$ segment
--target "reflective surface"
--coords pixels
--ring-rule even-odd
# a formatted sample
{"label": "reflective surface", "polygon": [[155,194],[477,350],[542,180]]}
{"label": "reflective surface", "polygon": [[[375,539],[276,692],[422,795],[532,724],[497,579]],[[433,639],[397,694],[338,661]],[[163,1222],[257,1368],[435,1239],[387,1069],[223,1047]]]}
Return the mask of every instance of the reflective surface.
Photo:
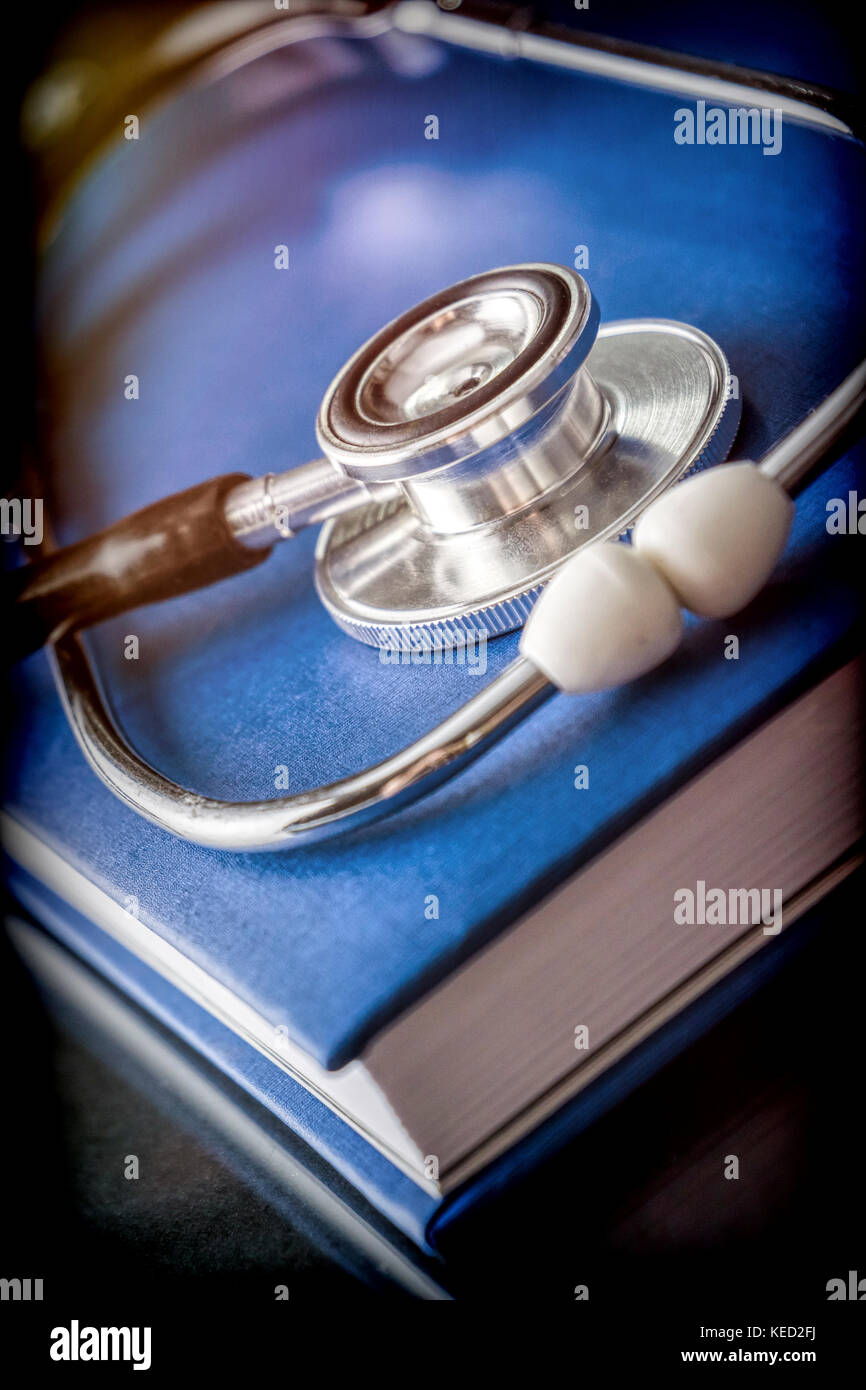
{"label": "reflective surface", "polygon": [[[486,495],[493,498],[500,514],[467,534],[466,506],[473,501],[471,479],[463,479],[462,496],[455,499],[455,470],[425,476],[407,486],[413,505],[394,500],[361,508],[325,524],[316,552],[316,583],[322,600],[337,623],[352,636],[376,646],[452,645],[467,633],[498,634],[524,622],[543,584],[569,555],[589,541],[622,533],[660,492],[695,469],[726,457],[739,419],[739,400],[728,400],[728,366],[716,343],[694,328],[661,320],[643,320],[603,326],[578,380],[576,392],[557,413],[509,441],[512,457],[485,478]],[[527,502],[527,479],[536,490],[537,500]],[[450,533],[446,523],[457,508],[458,523]]]}
{"label": "reflective surface", "polygon": [[359,412],[372,424],[387,424],[430,417],[449,405],[464,401],[471,410],[472,401],[466,399],[510,366],[529,346],[543,319],[545,309],[537,297],[525,289],[491,295],[477,295],[461,300],[444,312],[434,313],[399,338],[393,345],[383,351],[364,375],[358,393]]}
{"label": "reflective surface", "polygon": [[439,290],[389,323],[359,348],[336,376],[324,396],[317,419],[317,435],[322,451],[350,476],[368,481],[413,480],[431,471],[462,463],[499,443],[546,408],[582,366],[595,340],[600,312],[585,281],[571,270],[554,263],[527,262],[486,271]]}
{"label": "reflective surface", "polygon": [[466,766],[552,695],[555,688],[525,659],[518,657],[503,672],[443,722],[394,755],[353,775],[299,794],[262,801],[228,801],[199,795],[173,783],[140,757],[111,719],[78,636],[71,634],[60,639],[52,649],[52,660],[67,719],[89,764],[112,792],[146,819],[181,838],[210,848],[246,851],[276,849],[323,839],[344,829],[349,820],[356,826],[381,818],[429,793],[434,787]]}

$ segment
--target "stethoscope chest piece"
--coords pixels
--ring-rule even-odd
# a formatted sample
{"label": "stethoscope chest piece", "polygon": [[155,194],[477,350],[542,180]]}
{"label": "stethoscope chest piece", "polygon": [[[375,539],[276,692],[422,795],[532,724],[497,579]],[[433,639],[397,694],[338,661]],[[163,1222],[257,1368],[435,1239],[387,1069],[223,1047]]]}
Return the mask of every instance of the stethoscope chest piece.
{"label": "stethoscope chest piece", "polygon": [[391,323],[362,347],[333,381],[318,413],[317,432],[322,450],[348,477],[387,487],[387,500],[369,502],[324,524],[316,551],[316,584],[322,600],[341,629],[367,644],[402,648],[457,645],[479,634],[496,635],[522,625],[543,585],[573,552],[593,540],[622,534],[663,490],[696,469],[725,458],[736,432],[740,403],[731,397],[727,359],[712,339],[686,324],[648,319],[599,325],[598,308],[584,279],[559,265],[531,264],[482,273],[437,294]]}

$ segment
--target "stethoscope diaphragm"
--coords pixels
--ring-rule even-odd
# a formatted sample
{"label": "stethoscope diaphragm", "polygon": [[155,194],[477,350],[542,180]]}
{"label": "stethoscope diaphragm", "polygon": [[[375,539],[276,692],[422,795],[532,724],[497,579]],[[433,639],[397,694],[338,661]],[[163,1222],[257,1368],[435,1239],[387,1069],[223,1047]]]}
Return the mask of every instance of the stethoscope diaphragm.
{"label": "stethoscope diaphragm", "polygon": [[622,534],[661,492],[690,473],[726,457],[736,433],[740,403],[731,391],[727,359],[714,341],[697,329],[672,321],[645,319],[600,325],[597,305],[583,277],[561,266],[534,264],[495,270],[463,281],[419,304],[372,337],[338,374],[323,400],[316,427],[321,448],[339,470],[360,482],[390,486],[386,500],[372,500],[325,523],[316,549],[315,580],[322,601],[341,629],[367,644],[401,649],[458,645],[481,634],[496,635],[521,626],[546,581],[570,555],[590,541]]}

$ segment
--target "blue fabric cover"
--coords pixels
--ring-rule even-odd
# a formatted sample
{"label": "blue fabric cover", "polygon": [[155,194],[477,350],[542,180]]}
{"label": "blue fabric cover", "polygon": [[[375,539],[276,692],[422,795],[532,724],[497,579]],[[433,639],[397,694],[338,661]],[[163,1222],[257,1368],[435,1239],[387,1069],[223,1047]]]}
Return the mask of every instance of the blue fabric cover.
{"label": "blue fabric cover", "polygon": [[[49,514],[67,542],[137,506],[217,472],[278,470],[315,455],[314,412],[332,374],[367,335],[413,302],[463,275],[518,260],[571,261],[576,244],[590,248],[587,272],[606,319],[654,315],[694,322],[724,345],[745,400],[738,453],[757,457],[835,385],[862,353],[861,147],[786,123],[782,153],[769,157],[753,146],[677,146],[672,133],[681,99],[395,37],[377,48],[363,40],[310,42],[163,109],[97,167],[76,198],[47,258],[42,306],[56,388]],[[237,856],[187,846],[144,822],[110,795],[84,764],[65,722],[42,654],[23,665],[7,797],[13,812],[119,901],[135,893],[143,921],[240,994],[326,1066],[340,1066],[383,1024],[670,790],[786,698],[812,665],[850,635],[858,610],[847,570],[854,538],[826,535],[825,502],[855,486],[852,463],[839,464],[802,497],[786,558],[765,595],[735,621],[691,625],[683,651],[661,670],[625,689],[585,699],[556,698],[458,779],[388,822],[322,845],[273,855]],[[104,626],[92,643],[119,717],[142,754],[179,782],[207,794],[251,799],[272,795],[279,765],[298,791],[357,769],[402,746],[477,690],[479,678],[457,668],[392,668],[335,629],[311,585],[312,534],[282,547],[260,571]],[[515,655],[515,637],[490,644],[489,675]],[[740,661],[722,660],[723,636],[740,635]],[[123,660],[123,636],[139,635],[140,660]],[[573,790],[575,764],[590,766],[590,790]],[[140,400],[123,398],[127,373],[140,376]],[[291,269],[273,269],[277,244],[289,245]],[[439,115],[440,140],[424,140],[427,114]],[[439,896],[438,918],[424,916],[428,894]]]}
{"label": "blue fabric cover", "polygon": [[791,955],[832,925],[835,912],[846,918],[845,899],[856,900],[855,879],[847,882],[769,946],[743,964],[528,1135],[440,1202],[425,1192],[298,1083],[27,874],[11,866],[10,886],[20,901],[47,928],[278,1117],[369,1199],[387,1218],[425,1250],[436,1250],[443,1234],[477,1203],[493,1198],[577,1135],[680,1053],[776,973]]}

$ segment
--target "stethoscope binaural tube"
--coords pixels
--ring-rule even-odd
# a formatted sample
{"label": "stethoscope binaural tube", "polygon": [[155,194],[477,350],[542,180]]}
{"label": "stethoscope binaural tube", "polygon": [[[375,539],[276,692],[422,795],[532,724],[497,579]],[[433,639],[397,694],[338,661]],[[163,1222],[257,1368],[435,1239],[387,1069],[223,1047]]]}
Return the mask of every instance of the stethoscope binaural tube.
{"label": "stethoscope binaural tube", "polygon": [[[425,794],[473,760],[559,688],[528,658],[522,655],[481,692],[432,731],[382,763],[341,781],[290,797],[255,803],[229,803],[199,796],[172,783],[144,762],[113,725],[79,639],[71,634],[59,640],[51,653],[67,716],[88,761],[107,786],[145,818],[187,841],[215,848],[238,851],[281,849],[322,838],[379,818]],[[681,487],[692,492],[681,513],[703,524],[709,546],[717,542],[715,518],[701,497],[731,474],[730,496],[741,503],[742,517],[728,504],[728,535],[754,528],[756,505],[764,510],[774,532],[768,547],[752,546],[750,582],[755,590],[769,574],[786,538],[786,494],[793,494],[843,450],[860,423],[866,397],[866,363],[860,365],[822,404],[767,454],[760,465],[732,465],[694,477]],[[634,602],[642,602],[649,577],[660,625],[649,664],[632,661],[632,676],[658,663],[680,638],[672,609],[683,597],[668,580],[657,537],[676,548],[676,518],[661,516],[645,558],[639,544],[635,562],[639,567],[623,586],[623,573],[614,573],[615,588],[625,591],[630,583]],[[579,614],[555,612],[556,623],[547,624],[547,602],[557,605],[590,582],[598,586],[596,555],[632,549],[600,543],[579,551],[560,572],[560,577],[538,602],[523,642],[533,650],[533,626],[554,628],[557,642],[580,648]],[[748,600],[739,552],[726,557],[737,602]],[[669,491],[645,515],[637,531],[678,496]],[[608,655],[617,660],[617,631],[613,631]],[[688,581],[699,592],[701,576],[691,575]],[[739,480],[755,474],[748,486]]]}
{"label": "stethoscope binaural tube", "polygon": [[[275,541],[292,536],[301,528],[371,495],[365,487],[340,479],[325,459],[287,473],[280,495],[271,492],[271,477],[255,481],[243,474],[225,474],[153,503],[78,543],[39,556],[35,561],[4,573],[3,579],[8,620],[5,649],[7,660],[17,661],[47,643],[137,607],[175,597],[255,568],[267,558]],[[257,497],[273,497],[266,535],[261,526],[250,541],[252,507],[244,500],[252,487]],[[260,503],[257,516],[267,515],[267,509]]]}

